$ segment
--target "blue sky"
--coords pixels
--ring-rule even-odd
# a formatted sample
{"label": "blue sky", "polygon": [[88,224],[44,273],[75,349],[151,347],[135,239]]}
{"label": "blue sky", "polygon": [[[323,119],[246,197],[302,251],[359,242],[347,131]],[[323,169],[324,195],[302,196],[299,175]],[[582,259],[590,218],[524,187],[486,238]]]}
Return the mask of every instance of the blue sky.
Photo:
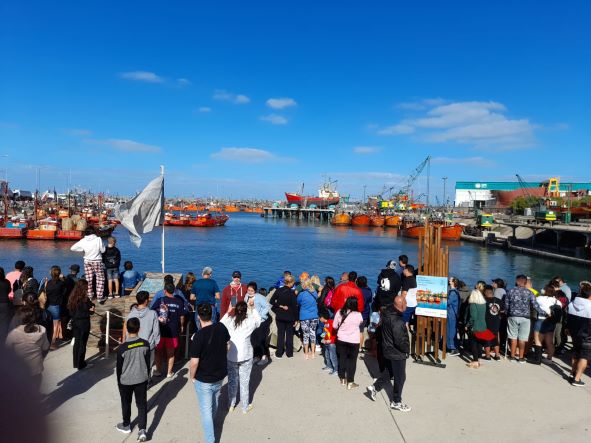
{"label": "blue sky", "polygon": [[[73,184],[122,195],[139,189],[165,165],[167,173],[167,195],[282,198],[284,191],[294,191],[305,181],[307,191],[315,192],[325,173],[338,180],[339,190],[355,197],[380,191],[383,187],[400,186],[426,155],[432,155],[431,188],[441,198],[443,176],[449,177],[448,190],[456,180],[512,180],[516,171],[531,181],[557,175],[569,180],[590,181],[587,159],[590,146],[591,58],[590,7],[586,1],[455,2],[276,2],[24,1],[5,0],[0,7],[0,47],[3,55],[0,73],[0,175],[6,170],[12,187],[35,188],[36,167],[41,167],[41,188],[65,189],[70,169]],[[415,193],[424,192],[425,178],[417,181]]]}

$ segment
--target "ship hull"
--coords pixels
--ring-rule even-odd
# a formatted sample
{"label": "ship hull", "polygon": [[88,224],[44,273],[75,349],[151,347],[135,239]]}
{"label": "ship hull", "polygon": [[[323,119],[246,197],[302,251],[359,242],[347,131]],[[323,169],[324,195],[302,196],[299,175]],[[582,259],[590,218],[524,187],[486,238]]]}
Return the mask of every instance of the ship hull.
{"label": "ship hull", "polygon": [[[442,226],[441,235],[442,240],[457,241],[461,240],[461,235],[463,231],[463,227],[457,224],[456,225],[446,226]],[[420,235],[425,236],[425,226],[413,226],[403,229],[401,233],[403,237],[418,239]]]}
{"label": "ship hull", "polygon": [[26,229],[24,228],[0,228],[0,239],[20,239],[25,238],[26,234]]}
{"label": "ship hull", "polygon": [[343,213],[339,213],[335,214],[330,223],[336,226],[347,226],[351,225],[351,217],[349,214]]}
{"label": "ship hull", "polygon": [[401,223],[401,217],[396,215],[392,216],[386,216],[385,219],[385,225],[388,227],[392,227],[396,228],[400,227]]}
{"label": "ship hull", "polygon": [[323,198],[319,197],[307,196],[302,196],[298,194],[289,193],[285,193],[288,204],[296,204],[299,206],[309,206],[314,205],[320,208],[325,208],[332,205],[337,205],[341,199],[339,197]]}
{"label": "ship hull", "polygon": [[525,195],[529,195],[541,198],[545,196],[546,189],[542,187],[538,187],[534,188],[527,188],[524,190],[521,189],[509,191],[491,191],[496,200],[496,206],[501,207],[507,207],[511,206],[512,202],[516,199]]}
{"label": "ship hull", "polygon": [[368,215],[364,214],[357,214],[352,217],[352,221],[351,222],[352,226],[370,226],[371,222],[370,218]]}
{"label": "ship hull", "polygon": [[383,227],[385,223],[385,219],[384,216],[376,215],[370,217],[370,222],[371,226],[378,227]]}

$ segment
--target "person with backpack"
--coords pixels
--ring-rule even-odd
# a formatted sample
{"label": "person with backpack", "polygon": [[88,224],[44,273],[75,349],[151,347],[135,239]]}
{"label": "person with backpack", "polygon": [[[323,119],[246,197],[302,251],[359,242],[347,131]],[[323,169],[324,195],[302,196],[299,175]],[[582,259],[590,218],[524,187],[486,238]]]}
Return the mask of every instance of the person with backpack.
{"label": "person with backpack", "polygon": [[147,441],[147,394],[150,366],[150,343],[138,335],[141,329],[140,319],[133,317],[126,321],[127,340],[118,348],[116,370],[118,386],[121,399],[123,421],[116,425],[116,429],[121,432],[127,434],[131,433],[131,405],[132,397],[135,396],[135,400],[138,411],[138,441],[143,442]]}
{"label": "person with backpack", "polygon": [[[137,318],[140,323],[139,337],[147,341],[150,346],[150,363],[149,367],[150,371],[155,359],[155,350],[160,340],[160,324],[157,313],[148,307],[149,295],[148,291],[138,291],[136,298],[137,304],[132,305],[131,310],[128,316],[127,320],[133,318]],[[124,337],[126,334],[124,330]]]}
{"label": "person with backpack", "polygon": [[109,237],[107,241],[108,242],[106,250],[102,255],[103,262],[106,269],[107,281],[108,299],[119,298],[120,296],[120,278],[119,269],[121,261],[121,255],[120,251],[116,246],[116,239],[113,237]]}
{"label": "person with backpack", "polygon": [[338,371],[341,385],[346,386],[349,391],[359,386],[354,380],[356,369],[357,358],[363,338],[363,319],[359,310],[357,297],[352,296],[347,298],[343,306],[335,315],[333,327],[337,332],[337,339],[336,343],[338,358],[339,356]]}
{"label": "person with backpack", "polygon": [[380,271],[377,280],[377,286],[373,309],[374,312],[379,312],[380,308],[389,306],[393,303],[394,299],[398,294],[402,286],[402,282],[400,274],[396,271],[397,265],[395,260],[389,260],[387,263],[385,268]]}
{"label": "person with backpack", "polygon": [[457,324],[461,301],[458,289],[459,281],[456,277],[451,277],[449,280],[449,286],[447,302],[447,316],[446,339],[446,344],[447,350],[451,356],[459,355],[458,346],[459,348],[459,343],[457,331]]}

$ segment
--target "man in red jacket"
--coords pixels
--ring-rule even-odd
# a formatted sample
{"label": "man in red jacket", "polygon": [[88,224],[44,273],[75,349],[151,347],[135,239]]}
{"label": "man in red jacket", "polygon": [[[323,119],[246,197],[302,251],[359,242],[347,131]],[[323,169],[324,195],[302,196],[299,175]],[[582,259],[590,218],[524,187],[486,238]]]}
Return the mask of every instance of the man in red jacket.
{"label": "man in red jacket", "polygon": [[356,284],[357,274],[354,270],[348,273],[348,281],[339,284],[336,288],[331,301],[331,307],[335,313],[343,307],[348,297],[356,297],[358,301],[358,306],[359,312],[363,312],[364,306],[364,301],[362,291]]}
{"label": "man in red jacket", "polygon": [[247,285],[242,283],[241,282],[241,275],[240,271],[234,271],[232,275],[232,280],[230,284],[223,289],[222,293],[220,309],[220,319],[224,316],[231,306],[235,306],[237,302],[244,301],[247,294]]}

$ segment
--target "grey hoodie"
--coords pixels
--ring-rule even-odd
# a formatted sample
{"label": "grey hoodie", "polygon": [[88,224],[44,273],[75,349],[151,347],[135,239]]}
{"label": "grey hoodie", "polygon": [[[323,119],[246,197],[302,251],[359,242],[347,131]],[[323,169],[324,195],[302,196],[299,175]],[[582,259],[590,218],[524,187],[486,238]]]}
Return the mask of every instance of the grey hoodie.
{"label": "grey hoodie", "polygon": [[160,328],[157,313],[147,307],[140,309],[136,306],[134,306],[127,318],[138,318],[140,321],[139,337],[147,341],[150,345],[150,349],[153,350],[160,341]]}

